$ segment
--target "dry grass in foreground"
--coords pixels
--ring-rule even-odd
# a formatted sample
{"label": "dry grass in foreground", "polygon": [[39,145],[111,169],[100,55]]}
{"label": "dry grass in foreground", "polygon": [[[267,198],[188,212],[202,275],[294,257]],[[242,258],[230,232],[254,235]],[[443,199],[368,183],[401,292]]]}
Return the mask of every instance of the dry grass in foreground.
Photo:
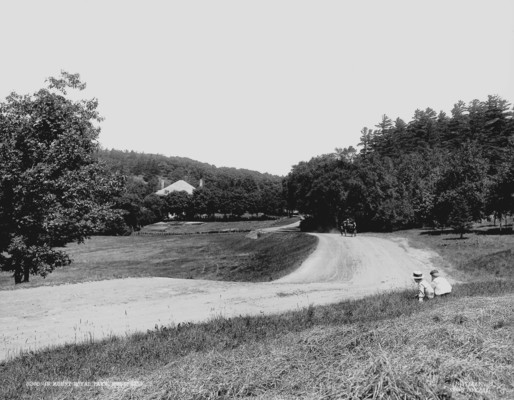
{"label": "dry grass in foreground", "polygon": [[[214,399],[245,398],[338,399],[342,398],[397,399],[503,399],[513,395],[514,354],[510,350],[514,345],[513,335],[514,319],[514,281],[497,280],[457,285],[452,297],[419,304],[413,300],[410,291],[387,293],[333,305],[306,309],[273,316],[221,318],[206,323],[158,328],[147,333],[82,345],[70,345],[23,355],[11,361],[0,363],[0,398],[55,399],[73,398],[78,399]],[[79,387],[70,386],[56,387],[29,386],[29,382],[64,382],[88,383],[141,381],[144,387],[128,389],[101,386]]]}
{"label": "dry grass in foreground", "polygon": [[[187,399],[227,398],[354,399],[501,399],[514,398],[513,378],[514,374],[513,295],[497,298],[469,298],[449,303],[409,316],[369,324],[325,327],[317,326],[299,333],[291,333],[277,339],[249,344],[234,350],[211,351],[203,354],[193,353],[173,361],[165,367],[140,378],[144,387],[115,394],[122,399],[154,399],[158,398]],[[115,393],[107,390],[99,397],[108,398]]]}

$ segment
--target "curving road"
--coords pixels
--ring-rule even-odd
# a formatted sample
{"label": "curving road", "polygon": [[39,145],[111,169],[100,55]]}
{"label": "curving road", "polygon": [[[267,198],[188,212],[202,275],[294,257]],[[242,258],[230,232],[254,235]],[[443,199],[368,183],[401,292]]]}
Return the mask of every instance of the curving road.
{"label": "curving road", "polygon": [[101,339],[105,337],[152,329],[157,325],[167,325],[172,323],[204,321],[214,317],[278,313],[302,308],[311,304],[316,305],[327,304],[398,288],[414,287],[411,278],[412,270],[430,271],[437,254],[409,247],[405,239],[387,239],[366,235],[354,237],[343,237],[338,234],[316,234],[319,240],[317,248],[298,270],[274,282],[258,283],[225,282],[160,278],[134,278],[5,291],[0,292],[0,360],[17,355],[20,350],[38,349],[53,345]]}

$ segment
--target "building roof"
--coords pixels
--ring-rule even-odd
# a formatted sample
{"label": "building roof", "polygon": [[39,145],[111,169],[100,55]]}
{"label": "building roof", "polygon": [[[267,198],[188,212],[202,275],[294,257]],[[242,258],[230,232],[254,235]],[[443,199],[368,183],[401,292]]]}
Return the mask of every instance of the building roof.
{"label": "building roof", "polygon": [[185,191],[189,194],[192,194],[195,189],[196,188],[183,180],[180,180],[160,190],[155,193],[156,195],[165,196],[170,193],[172,192],[179,191]]}

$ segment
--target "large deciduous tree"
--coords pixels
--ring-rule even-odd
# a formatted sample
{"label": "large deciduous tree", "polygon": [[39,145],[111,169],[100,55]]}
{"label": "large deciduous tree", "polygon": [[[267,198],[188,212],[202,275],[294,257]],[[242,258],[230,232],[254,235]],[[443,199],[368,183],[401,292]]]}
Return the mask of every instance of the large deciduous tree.
{"label": "large deciduous tree", "polygon": [[71,242],[80,242],[120,217],[120,211],[113,209],[112,197],[118,194],[123,185],[123,179],[108,174],[96,160],[97,140],[99,130],[97,124],[101,119],[97,111],[97,99],[76,101],[67,97],[67,89],[85,89],[77,74],[63,72],[60,78],[48,78],[48,86],[31,95],[10,94],[0,106],[0,266],[3,271],[13,271],[15,283],[28,282],[30,273],[45,276],[56,268],[71,263],[68,255],[61,249],[55,249]]}

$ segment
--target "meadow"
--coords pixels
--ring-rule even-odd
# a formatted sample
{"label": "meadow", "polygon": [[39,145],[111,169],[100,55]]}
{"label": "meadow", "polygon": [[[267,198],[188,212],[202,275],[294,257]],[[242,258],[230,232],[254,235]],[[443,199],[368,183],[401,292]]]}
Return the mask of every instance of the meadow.
{"label": "meadow", "polygon": [[[57,269],[46,277],[31,276],[30,282],[15,286],[10,273],[0,273],[0,290],[4,290],[133,277],[164,277],[188,279],[202,279],[256,282],[275,280],[297,268],[316,246],[317,240],[314,236],[291,232],[262,234],[254,239],[246,237],[251,227],[258,229],[287,225],[298,220],[295,218],[286,218],[276,221],[255,221],[208,223],[196,225],[190,224],[159,224],[146,228],[143,235],[119,236],[95,236],[81,244],[69,244],[66,249],[73,261],[71,265]],[[172,226],[173,234],[163,234],[163,226]],[[286,252],[289,257],[282,257]],[[157,231],[155,235],[147,234]]]}
{"label": "meadow", "polygon": [[[409,238],[410,243],[439,251],[448,267],[464,281],[456,285],[450,297],[418,304],[409,291],[386,293],[327,306],[309,308],[279,315],[253,317],[219,318],[204,323],[173,326],[156,326],[154,330],[122,338],[113,338],[100,342],[66,346],[35,353],[27,353],[11,361],[0,363],[1,388],[0,395],[6,398],[194,399],[235,398],[280,399],[514,399],[514,312],[513,235],[469,234],[465,240],[455,240],[452,234],[429,235],[426,231],[414,230],[391,234]],[[103,382],[135,382],[135,386],[74,386],[72,382]],[[64,382],[69,382],[70,386],[31,386],[30,382]]]}
{"label": "meadow", "polygon": [[456,279],[466,282],[485,280],[493,278],[505,278],[514,279],[514,237],[512,227],[504,228],[501,232],[496,226],[486,224],[477,226],[475,230],[465,235],[464,239],[460,239],[458,235],[450,231],[435,231],[427,229],[417,229],[395,232],[390,236],[399,236],[408,238],[411,245],[415,247],[432,249],[442,256],[443,262],[442,268],[446,270]]}
{"label": "meadow", "polygon": [[241,232],[248,232],[261,229],[285,226],[300,221],[300,217],[284,217],[276,219],[264,220],[251,220],[249,215],[248,218],[237,221],[223,221],[223,220],[204,222],[200,221],[187,222],[179,221],[165,221],[143,227],[143,228],[135,234],[160,234],[175,235],[198,234],[218,233]]}

